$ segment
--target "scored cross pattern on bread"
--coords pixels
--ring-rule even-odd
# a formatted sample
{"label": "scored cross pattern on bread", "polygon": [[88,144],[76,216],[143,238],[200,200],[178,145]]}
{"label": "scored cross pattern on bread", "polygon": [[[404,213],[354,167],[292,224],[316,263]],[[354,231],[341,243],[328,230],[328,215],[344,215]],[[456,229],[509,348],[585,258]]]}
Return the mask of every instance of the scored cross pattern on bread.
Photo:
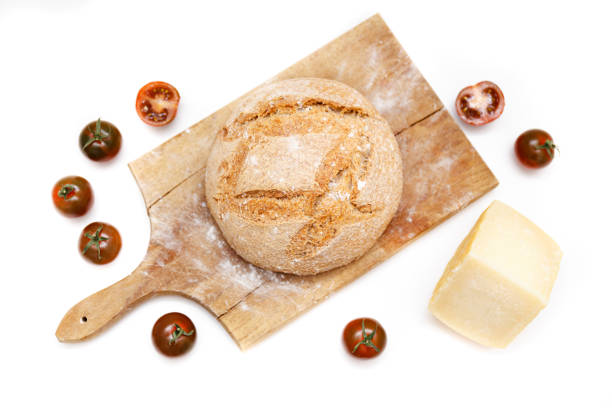
{"label": "scored cross pattern on bread", "polygon": [[[213,151],[222,156],[216,167],[212,158],[208,201],[225,235],[233,235],[228,240],[240,255],[257,265],[268,269],[299,274],[313,274],[346,264],[369,248],[383,231],[397,205],[401,191],[401,165],[397,145],[388,124],[364,98],[348,86],[333,81],[317,79],[298,79],[269,85],[255,91],[237,111],[220,132]],[[253,252],[254,243],[246,239],[243,231],[253,229],[267,232],[274,245]],[[343,229],[355,223],[358,227],[347,240],[342,235]],[[318,257],[328,246],[335,248],[336,254]]]}

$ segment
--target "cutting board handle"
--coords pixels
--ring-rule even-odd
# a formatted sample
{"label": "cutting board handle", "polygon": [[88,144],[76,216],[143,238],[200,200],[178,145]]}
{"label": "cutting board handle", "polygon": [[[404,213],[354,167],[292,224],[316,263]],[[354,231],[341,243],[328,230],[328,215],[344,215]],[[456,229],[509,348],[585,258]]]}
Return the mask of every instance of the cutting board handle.
{"label": "cutting board handle", "polygon": [[144,273],[140,273],[141,264],[132,274],[110,286],[84,299],[73,307],[65,314],[56,331],[56,336],[60,342],[69,342],[82,340],[96,334],[128,310],[133,305],[151,295],[153,287],[149,284],[149,280]]}

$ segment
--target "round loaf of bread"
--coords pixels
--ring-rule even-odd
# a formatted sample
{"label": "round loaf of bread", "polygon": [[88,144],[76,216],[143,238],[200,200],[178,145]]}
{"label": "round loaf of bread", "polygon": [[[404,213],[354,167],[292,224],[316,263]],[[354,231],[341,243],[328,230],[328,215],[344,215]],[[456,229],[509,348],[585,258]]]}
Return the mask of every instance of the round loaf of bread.
{"label": "round loaf of bread", "polygon": [[232,114],[215,141],[208,159],[205,184],[207,205],[227,241],[242,258],[264,269],[301,275],[312,275],[347,264],[364,254],[384,231],[398,207],[402,189],[402,168],[398,145],[388,124],[365,98],[353,88],[336,81],[309,78],[280,81],[262,86],[245,97],[242,103]]}

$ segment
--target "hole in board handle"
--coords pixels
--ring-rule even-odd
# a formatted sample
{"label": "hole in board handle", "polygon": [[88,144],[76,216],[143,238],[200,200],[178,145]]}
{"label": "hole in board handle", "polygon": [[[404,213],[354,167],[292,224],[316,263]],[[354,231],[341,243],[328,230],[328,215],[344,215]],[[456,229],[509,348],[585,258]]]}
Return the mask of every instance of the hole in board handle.
{"label": "hole in board handle", "polygon": [[82,316],[81,321],[82,323],[86,323],[88,319],[87,318],[86,316]]}

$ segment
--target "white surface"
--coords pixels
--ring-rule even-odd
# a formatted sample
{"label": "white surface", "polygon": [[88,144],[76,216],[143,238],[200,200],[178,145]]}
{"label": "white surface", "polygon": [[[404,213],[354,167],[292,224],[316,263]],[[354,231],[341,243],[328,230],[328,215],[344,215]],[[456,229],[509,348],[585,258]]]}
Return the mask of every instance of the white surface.
{"label": "white surface", "polygon": [[[506,2],[405,2],[251,2],[244,4],[158,1],[0,0],[0,73],[3,79],[0,109],[2,201],[0,245],[2,256],[0,361],[2,406],[231,406],[330,406],[611,407],[612,271],[610,264],[612,137],[609,118],[612,63],[609,40],[612,36],[606,2]],[[60,344],[53,334],[63,314],[77,301],[125,276],[138,264],[146,249],[150,229],[140,194],[126,164],[375,13],[379,11],[447,107],[463,86],[485,79],[499,83],[506,96],[506,110],[499,120],[480,129],[462,127],[501,183],[497,189],[406,248],[402,252],[247,352],[241,352],[209,312],[192,302],[176,297],[159,297],[142,304],[101,335],[81,344]],[[450,256],[483,209],[496,197],[516,208],[554,237],[566,254],[549,305],[505,351],[478,347],[442,326],[426,310],[428,299]],[[171,126],[157,130],[141,123],[133,108],[138,88],[152,79],[174,83],[182,97],[179,114]],[[180,311],[192,317],[199,335],[195,349],[185,357],[174,361],[157,354],[150,341],[150,329],[157,318],[168,311]],[[344,352],[339,337],[346,321],[365,315],[377,318],[390,336],[386,351],[375,361],[357,361]],[[118,260],[104,268],[86,263],[75,248],[81,227],[97,219],[117,225],[125,241]],[[117,124],[124,137],[122,152],[113,162],[101,165],[87,160],[78,150],[77,139],[82,126],[100,116]],[[94,208],[83,218],[71,221],[55,213],[49,193],[57,178],[76,173],[89,179],[95,191]],[[522,170],[513,157],[512,144],[520,132],[537,126],[550,131],[563,152],[549,167],[537,172]]]}

